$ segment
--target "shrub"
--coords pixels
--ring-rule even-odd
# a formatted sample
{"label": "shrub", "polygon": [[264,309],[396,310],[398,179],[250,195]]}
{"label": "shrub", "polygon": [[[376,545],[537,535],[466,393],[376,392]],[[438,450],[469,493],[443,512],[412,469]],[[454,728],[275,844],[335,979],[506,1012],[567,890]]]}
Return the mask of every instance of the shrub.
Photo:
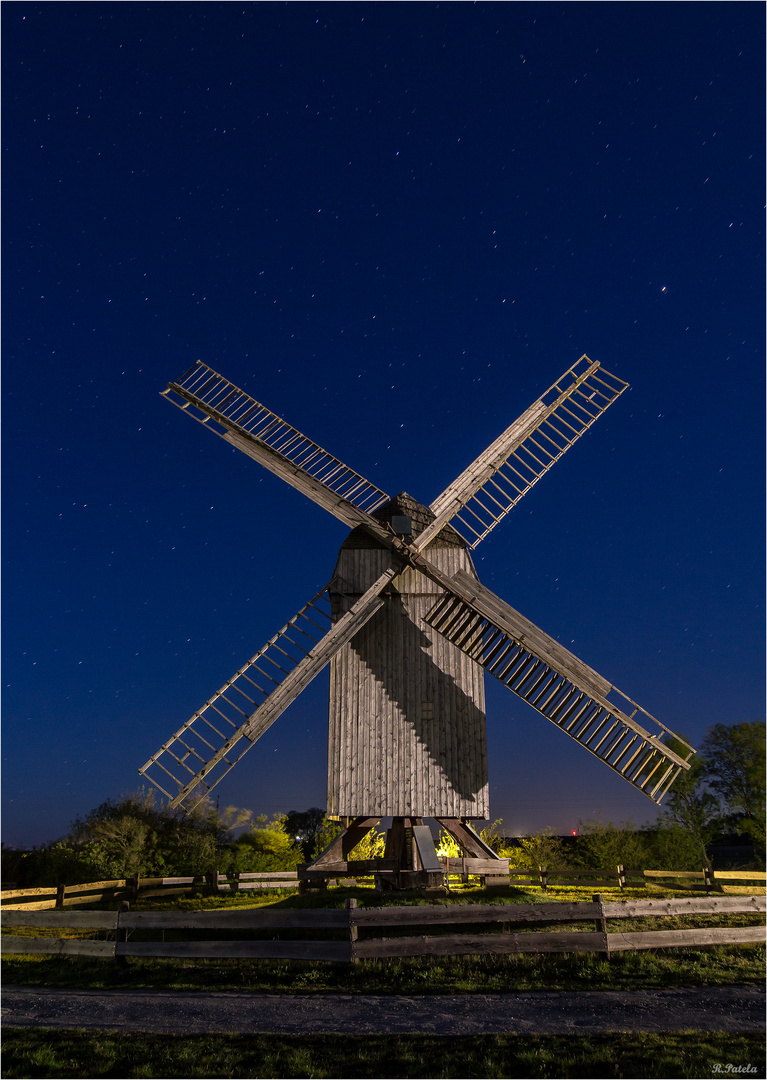
{"label": "shrub", "polygon": [[527,838],[519,838],[516,846],[504,849],[504,858],[508,854],[512,868],[517,868],[534,871],[543,866],[551,870],[568,868],[569,860],[562,838],[553,834],[552,830],[548,829]]}
{"label": "shrub", "polygon": [[286,815],[274,815],[270,821],[265,815],[261,815],[252,823],[251,827],[229,846],[229,863],[227,867],[231,872],[261,872],[294,870],[299,863],[304,861],[303,851],[300,844],[286,832]]}

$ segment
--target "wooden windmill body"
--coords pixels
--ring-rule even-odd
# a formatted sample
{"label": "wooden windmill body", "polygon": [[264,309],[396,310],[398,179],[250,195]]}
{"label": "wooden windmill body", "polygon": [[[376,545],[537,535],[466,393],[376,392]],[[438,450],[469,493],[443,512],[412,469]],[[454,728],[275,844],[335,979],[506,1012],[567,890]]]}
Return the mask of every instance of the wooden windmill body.
{"label": "wooden windmill body", "polygon": [[404,492],[392,498],[200,361],[162,393],[174,404],[343,521],[351,530],[339,553],[332,580],[220,688],[139,770],[177,806],[191,808],[204,798],[322,669],[330,665],[327,813],[345,820],[348,828],[305,873],[306,880],[355,870],[347,857],[364,833],[382,818],[392,818],[385,856],[376,866],[380,879],[396,885],[434,882],[443,872],[424,818],[440,821],[479,867],[495,857],[468,824],[490,817],[483,675],[488,671],[542,715],[658,804],[694,751],[655,718],[479,582],[470,553],[628,386],[583,356],[426,508]]}
{"label": "wooden windmill body", "polygon": [[[384,605],[331,661],[329,706],[328,813],[344,817],[486,818],[489,814],[487,753],[485,729],[484,676],[481,666],[426,623],[425,618],[443,591],[431,579],[406,566],[387,586]],[[353,531],[341,549],[334,574],[339,592],[331,594],[340,616],[392,565],[392,553],[361,527]],[[466,543],[448,525],[430,546],[430,559],[446,576],[462,570],[477,578]],[[376,519],[389,524],[399,516],[409,518],[416,536],[434,515],[403,493],[376,511]]]}

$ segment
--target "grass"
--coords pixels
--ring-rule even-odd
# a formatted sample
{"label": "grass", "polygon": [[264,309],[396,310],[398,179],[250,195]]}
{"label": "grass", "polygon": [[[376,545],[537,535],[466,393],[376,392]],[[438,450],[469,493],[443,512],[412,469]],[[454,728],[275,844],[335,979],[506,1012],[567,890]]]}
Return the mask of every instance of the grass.
{"label": "grass", "polygon": [[8,1079],[41,1077],[192,1078],[244,1077],[263,1078],[430,1078],[596,1078],[705,1078],[728,1074],[727,1066],[751,1067],[747,1075],[765,1077],[764,1042],[762,1036],[692,1033],[583,1036],[520,1036],[510,1035],[443,1036],[421,1035],[395,1036],[281,1036],[277,1035],[181,1036],[122,1035],[73,1031],[5,1029],[3,1051],[3,1076]]}
{"label": "grass", "polygon": [[764,946],[717,946],[701,948],[616,953],[608,960],[595,954],[519,954],[507,956],[450,956],[431,959],[413,958],[367,961],[351,966],[308,961],[270,960],[209,960],[131,959],[123,969],[109,961],[49,956],[9,956],[3,960],[3,979],[6,985],[47,986],[69,989],[206,991],[264,993],[343,993],[347,994],[490,993],[556,990],[648,990],[696,986],[753,985],[764,982]]}

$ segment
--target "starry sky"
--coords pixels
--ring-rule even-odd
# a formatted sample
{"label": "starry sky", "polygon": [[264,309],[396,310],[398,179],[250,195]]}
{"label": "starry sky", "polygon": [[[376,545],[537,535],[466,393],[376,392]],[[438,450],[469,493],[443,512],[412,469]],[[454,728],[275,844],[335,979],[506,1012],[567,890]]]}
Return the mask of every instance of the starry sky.
{"label": "starry sky", "polygon": [[[479,579],[669,726],[698,744],[708,725],[764,717],[764,6],[756,3],[20,3],[2,6],[3,295],[3,842],[28,845],[51,841],[100,802],[137,789],[139,766],[329,579],[346,528],[322,509],[172,409],[158,393],[199,357],[392,495],[403,489],[426,504],[584,352],[632,386],[475,551]],[[548,827],[566,833],[586,819],[653,821],[656,807],[488,676],[487,693],[491,810],[510,834]],[[325,805],[327,672],[287,711],[216,791],[222,802],[269,813]]]}

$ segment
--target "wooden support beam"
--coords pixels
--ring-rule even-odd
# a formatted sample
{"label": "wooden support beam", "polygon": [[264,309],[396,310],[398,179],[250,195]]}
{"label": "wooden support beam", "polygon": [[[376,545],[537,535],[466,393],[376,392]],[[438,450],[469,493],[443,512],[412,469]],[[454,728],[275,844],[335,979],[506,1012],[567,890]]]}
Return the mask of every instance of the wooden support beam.
{"label": "wooden support beam", "polygon": [[369,831],[378,824],[379,818],[373,817],[357,817],[350,824],[348,828],[341,832],[321,854],[306,868],[308,871],[321,870],[332,865],[338,870],[342,866],[344,873],[346,869],[346,861],[349,854]]}
{"label": "wooden support beam", "polygon": [[498,860],[498,856],[477,834],[468,823],[456,818],[436,818],[437,822],[454,838],[467,856],[475,858]]}

